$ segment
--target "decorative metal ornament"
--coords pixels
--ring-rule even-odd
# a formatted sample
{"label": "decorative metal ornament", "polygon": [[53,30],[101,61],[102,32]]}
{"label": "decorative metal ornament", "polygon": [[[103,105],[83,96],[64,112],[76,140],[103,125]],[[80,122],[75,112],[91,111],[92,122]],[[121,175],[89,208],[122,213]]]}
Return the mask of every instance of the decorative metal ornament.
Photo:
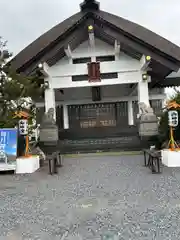
{"label": "decorative metal ornament", "polygon": [[148,75],[145,73],[143,75],[142,73],[142,78],[145,82],[148,78]]}
{"label": "decorative metal ornament", "polygon": [[146,56],[146,60],[149,61],[151,60],[151,56]]}
{"label": "decorative metal ornament", "polygon": [[93,30],[93,26],[91,25],[89,25],[88,28],[89,31],[92,31]]}

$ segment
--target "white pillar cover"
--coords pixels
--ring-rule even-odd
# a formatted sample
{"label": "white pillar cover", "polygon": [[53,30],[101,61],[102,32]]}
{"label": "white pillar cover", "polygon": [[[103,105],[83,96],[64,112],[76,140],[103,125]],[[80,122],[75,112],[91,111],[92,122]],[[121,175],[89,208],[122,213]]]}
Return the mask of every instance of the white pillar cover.
{"label": "white pillar cover", "polygon": [[145,103],[148,107],[150,105],[149,100],[149,92],[148,85],[148,81],[146,81],[140,80],[138,84],[138,100],[139,104],[141,102]]}
{"label": "white pillar cover", "polygon": [[69,127],[69,120],[68,111],[68,107],[65,103],[63,106],[63,110],[64,124],[64,129],[68,129]]}
{"label": "white pillar cover", "polygon": [[129,100],[128,103],[128,124],[130,125],[134,125],[133,112],[133,107],[132,100]]}
{"label": "white pillar cover", "polygon": [[56,121],[56,108],[55,97],[55,93],[54,89],[50,88],[51,89],[46,89],[45,92],[45,112],[46,112],[51,108],[55,109],[54,110],[54,118]]}

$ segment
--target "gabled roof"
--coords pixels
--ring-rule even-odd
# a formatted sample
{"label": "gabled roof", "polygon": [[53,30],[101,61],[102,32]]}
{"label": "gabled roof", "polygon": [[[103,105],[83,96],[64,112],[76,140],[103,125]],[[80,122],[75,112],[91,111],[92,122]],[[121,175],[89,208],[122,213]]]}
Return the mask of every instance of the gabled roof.
{"label": "gabled roof", "polygon": [[[76,34],[72,32],[79,27],[81,32],[81,27],[80,27],[82,23],[89,19],[93,20],[94,24],[97,25],[99,31],[103,34],[108,32],[108,29],[112,29],[117,37],[121,35],[121,39],[127,40],[125,38],[129,39],[129,41],[134,41],[136,44],[134,47],[142,45],[143,46],[142,51],[147,48],[154,53],[159,54],[161,60],[163,58],[166,63],[166,67],[170,66],[168,70],[177,71],[180,66],[180,47],[151,31],[137,24],[120,17],[114,15],[103,11],[99,10],[99,3],[93,0],[85,0],[83,4],[81,4],[81,11],[72,16],[45,33],[28,46],[23,50],[11,61],[11,67],[17,71],[24,71],[29,68],[31,64],[40,61],[43,57],[43,60],[48,58],[48,53],[56,46],[56,49],[61,50],[63,45],[65,48],[65,39],[71,35],[76,35],[77,40],[80,34]],[[57,55],[57,50],[53,52],[55,53],[51,53],[51,59],[56,52]],[[82,28],[82,31],[84,35],[84,28]],[[107,31],[105,31],[105,27],[107,27]],[[61,43],[61,46],[56,45]],[[131,47],[131,42],[129,44]]]}
{"label": "gabled roof", "polygon": [[171,42],[159,35],[153,32],[142,26],[128,20],[112,14],[102,11],[98,11],[98,16],[102,18],[105,21],[120,29],[126,33],[131,34],[129,35],[134,36],[138,39],[158,49],[164,53],[180,61],[180,47]]}
{"label": "gabled roof", "polygon": [[29,45],[15,56],[15,57],[12,61],[12,67],[17,70],[22,67],[22,66],[33,58],[39,53],[44,51],[46,48],[51,47],[51,46],[54,42],[54,41],[63,36],[63,34],[69,30],[81,20],[86,14],[84,12],[81,12],[77,13],[67,19],[55,26],[53,28],[46,32]]}

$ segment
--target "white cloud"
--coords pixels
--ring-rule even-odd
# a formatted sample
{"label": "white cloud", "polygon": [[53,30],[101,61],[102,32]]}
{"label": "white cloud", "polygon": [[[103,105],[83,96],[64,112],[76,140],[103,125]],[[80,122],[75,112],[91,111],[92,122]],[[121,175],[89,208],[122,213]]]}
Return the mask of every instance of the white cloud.
{"label": "white cloud", "polygon": [[[0,16],[0,27],[1,31],[0,35],[6,40],[8,40],[8,48],[16,54],[26,46],[33,41],[43,33],[52,27],[79,10],[80,0],[71,0],[68,5],[67,0],[16,0],[15,2],[11,0],[0,0],[1,13]],[[177,25],[180,21],[180,0],[153,0],[149,1],[137,0],[110,0],[101,0],[100,5],[101,9],[128,19],[148,28],[175,43],[180,45],[180,32]],[[173,93],[173,90],[167,89],[166,91],[168,95]]]}
{"label": "white cloud", "polygon": [[[11,0],[0,0],[1,13],[0,16],[0,23],[1,35],[9,41],[8,46],[15,54],[38,37],[44,32],[50,29],[50,28],[63,20],[79,10],[80,0],[74,0],[67,3],[67,0],[16,0],[15,2]],[[180,0],[175,0],[171,1],[167,0],[153,0],[149,1],[137,0],[110,0],[101,0],[100,3],[101,9],[108,11],[120,16],[127,18],[132,21],[136,22],[158,33],[172,41],[180,45],[180,31],[177,30],[177,23],[180,22]]]}
{"label": "white cloud", "polygon": [[16,146],[15,144],[11,146],[14,150],[15,149],[17,148],[17,144]]}

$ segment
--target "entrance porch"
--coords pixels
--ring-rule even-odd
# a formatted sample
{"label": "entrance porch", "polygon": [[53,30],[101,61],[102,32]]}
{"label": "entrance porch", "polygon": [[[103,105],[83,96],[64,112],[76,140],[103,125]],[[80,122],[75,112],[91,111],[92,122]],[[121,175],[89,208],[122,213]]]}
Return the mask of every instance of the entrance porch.
{"label": "entrance porch", "polygon": [[[97,138],[100,141],[106,141],[107,145],[115,139],[122,137],[126,140],[129,132],[138,138],[136,123],[136,118],[138,110],[138,101],[147,105],[151,104],[155,111],[161,109],[165,98],[163,87],[179,85],[177,72],[180,70],[180,48],[167,40],[147,29],[130,21],[106,12],[100,10],[99,4],[93,0],[85,0],[81,6],[81,11],[72,16],[45,33],[23,50],[9,63],[13,71],[24,74],[37,77],[37,85],[45,90],[45,101],[39,106],[37,102],[37,107],[42,106],[37,111],[41,118],[43,113],[51,108],[56,109],[54,117],[59,125],[61,143],[65,143],[69,140],[70,148],[74,143],[78,152],[82,145],[87,147],[91,146],[91,139],[93,139],[93,145]],[[138,142],[131,138],[131,142],[126,144],[128,148],[135,143]],[[92,88],[95,93],[92,97]],[[81,142],[87,140],[86,144]],[[120,143],[124,142],[121,138]],[[115,146],[114,142],[111,146]]]}
{"label": "entrance porch", "polygon": [[[61,147],[65,152],[79,152],[99,150],[124,149],[130,149],[134,150],[142,148],[138,135],[138,130],[136,125],[137,115],[139,111],[138,106],[138,86],[134,84],[118,84],[116,85],[106,85],[99,87],[81,87],[61,89],[57,89],[53,90],[55,95],[56,111],[56,120],[60,130],[59,135]],[[154,89],[153,91],[149,89],[149,97],[151,105],[154,109],[156,113],[161,111],[163,102],[165,97],[161,89]],[[53,104],[53,99],[47,98],[44,102],[48,101],[48,105]]]}

